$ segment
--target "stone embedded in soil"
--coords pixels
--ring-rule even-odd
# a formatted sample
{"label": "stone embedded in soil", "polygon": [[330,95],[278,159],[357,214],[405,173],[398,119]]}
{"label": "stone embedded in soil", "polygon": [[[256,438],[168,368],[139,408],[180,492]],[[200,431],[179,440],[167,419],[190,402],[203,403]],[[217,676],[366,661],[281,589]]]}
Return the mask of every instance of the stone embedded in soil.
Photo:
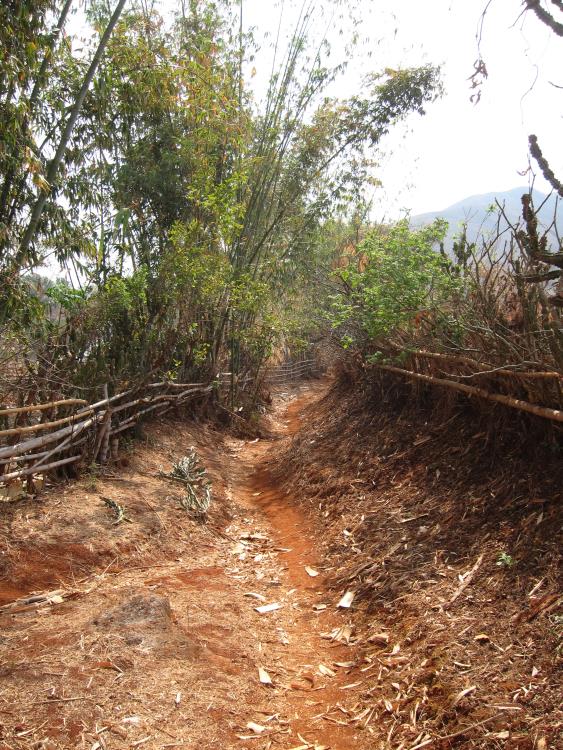
{"label": "stone embedded in soil", "polygon": [[93,624],[101,627],[138,626],[168,628],[172,622],[172,611],[168,598],[152,594],[140,594],[133,597],[111,609],[100,614],[93,620]]}
{"label": "stone embedded in soil", "polygon": [[168,598],[154,594],[140,593],[128,598],[116,606],[97,615],[91,622],[95,626],[117,632],[126,645],[131,647],[139,653],[151,653],[159,658],[175,660],[180,658],[192,660],[200,658],[202,653],[202,644],[177,621]]}

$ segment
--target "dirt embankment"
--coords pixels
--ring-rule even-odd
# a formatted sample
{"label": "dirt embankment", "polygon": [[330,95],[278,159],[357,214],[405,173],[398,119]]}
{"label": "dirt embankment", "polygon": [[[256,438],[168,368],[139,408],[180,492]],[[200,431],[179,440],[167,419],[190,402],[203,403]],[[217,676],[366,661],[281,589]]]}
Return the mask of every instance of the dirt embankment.
{"label": "dirt embankment", "polygon": [[[324,750],[490,748],[557,750],[561,730],[559,679],[561,626],[559,548],[561,466],[556,457],[537,468],[514,442],[497,440],[480,421],[455,411],[442,423],[405,409],[405,400],[382,401],[382,393],[357,384],[326,393],[329,383],[313,382],[292,393],[278,393],[262,439],[229,438],[209,427],[179,421],[153,422],[131,452],[125,466],[52,488],[37,499],[0,506],[0,750],[79,748],[102,750],[143,748]],[[181,508],[180,487],[161,476],[194,445],[213,483],[214,501],[204,524]],[[108,498],[122,507],[128,518],[117,525]]]}
{"label": "dirt embankment", "polygon": [[527,750],[563,747],[561,668],[563,625],[560,540],[562,521],[561,496],[563,469],[554,438],[539,437],[527,446],[515,430],[497,434],[489,412],[470,411],[460,402],[439,418],[433,408],[411,407],[408,388],[391,392],[367,380],[341,384],[303,414],[307,427],[278,460],[275,475],[310,518],[322,519],[321,541],[325,575],[337,592],[354,591],[352,640],[362,660],[360,703],[376,730],[376,748],[505,748]]}

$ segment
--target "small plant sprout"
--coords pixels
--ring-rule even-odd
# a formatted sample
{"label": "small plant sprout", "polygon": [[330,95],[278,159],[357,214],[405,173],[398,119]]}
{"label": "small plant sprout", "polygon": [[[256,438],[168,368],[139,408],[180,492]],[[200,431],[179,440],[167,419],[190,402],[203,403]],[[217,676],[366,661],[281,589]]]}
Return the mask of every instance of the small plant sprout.
{"label": "small plant sprout", "polygon": [[503,551],[498,553],[496,565],[500,567],[510,568],[514,566],[515,562],[514,557]]}

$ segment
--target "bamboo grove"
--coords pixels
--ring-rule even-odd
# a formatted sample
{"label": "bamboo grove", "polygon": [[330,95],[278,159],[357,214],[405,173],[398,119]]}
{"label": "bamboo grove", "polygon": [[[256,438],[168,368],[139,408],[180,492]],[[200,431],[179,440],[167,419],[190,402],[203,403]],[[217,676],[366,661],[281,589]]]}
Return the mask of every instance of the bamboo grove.
{"label": "bamboo grove", "polygon": [[[112,391],[126,384],[157,379],[203,380],[226,368],[237,376],[257,372],[278,339],[301,341],[307,338],[299,308],[307,304],[311,268],[329,267],[330,257],[320,239],[322,225],[335,205],[360,187],[365,172],[358,164],[393,124],[434,98],[439,88],[437,70],[427,67],[374,79],[365,95],[338,102],[322,96],[337,72],[309,42],[315,9],[305,6],[286,49],[278,51],[264,108],[258,109],[244,80],[243,63],[251,56],[252,40],[238,30],[238,7],[194,0],[183,3],[173,21],[139,3],[93,1],[87,4],[88,21],[95,34],[83,44],[67,31],[73,2],[14,0],[0,9],[2,67],[0,89],[3,135],[1,152],[0,239],[2,395],[15,403],[47,401],[89,392],[95,398],[106,383]],[[47,263],[64,270],[57,282],[37,272]]]}
{"label": "bamboo grove", "polygon": [[[318,7],[305,1],[287,43],[275,41],[271,73],[262,105],[253,94],[251,65],[256,46],[251,34],[242,32],[242,2],[185,0],[166,18],[144,0],[88,0],[84,25],[77,33],[74,13],[85,7],[76,0],[10,0],[0,6],[0,397],[7,408],[79,398],[90,402],[154,382],[211,383],[218,373],[230,373],[231,407],[240,381],[258,381],[263,366],[282,345],[295,352],[321,335],[369,365],[412,376],[462,383],[468,378],[501,391],[499,395],[556,410],[561,408],[560,373],[563,359],[561,333],[560,248],[550,249],[537,225],[532,198],[525,202],[521,226],[502,225],[492,241],[461,236],[453,248],[443,248],[444,227],[440,223],[415,233],[405,224],[373,227],[365,199],[380,141],[400,120],[423,111],[442,92],[438,68],[427,66],[367,75],[361,92],[340,100],[327,95],[344,66],[331,61],[329,43],[318,35]],[[535,140],[532,152],[546,175],[550,169]]]}

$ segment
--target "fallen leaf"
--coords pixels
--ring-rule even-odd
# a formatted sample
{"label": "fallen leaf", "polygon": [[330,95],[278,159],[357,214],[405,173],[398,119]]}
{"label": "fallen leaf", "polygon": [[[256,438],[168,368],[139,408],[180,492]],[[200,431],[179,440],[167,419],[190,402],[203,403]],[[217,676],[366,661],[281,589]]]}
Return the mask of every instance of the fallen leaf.
{"label": "fallen leaf", "polygon": [[266,729],[267,728],[263,726],[253,722],[248,722],[246,726],[246,728],[250,729],[253,732],[258,735],[263,733]]}
{"label": "fallen leaf", "polygon": [[452,706],[456,706],[465,696],[475,691],[477,687],[476,685],[473,685],[459,692],[455,697],[453,701]]}
{"label": "fallen leaf", "polygon": [[355,662],[351,661],[347,661],[345,662],[334,662],[334,665],[338,667],[345,668],[351,668],[355,666]]}
{"label": "fallen leaf", "polygon": [[311,684],[308,682],[304,680],[300,681],[301,680],[295,680],[290,683],[290,685],[291,689],[298,690],[302,690],[307,691],[311,689]]}
{"label": "fallen leaf", "polygon": [[96,663],[95,666],[98,669],[112,669],[118,672],[122,672],[123,671],[112,662],[108,660],[104,660]]}
{"label": "fallen leaf", "polygon": [[182,696],[181,692],[178,692],[175,697],[175,705],[177,706],[180,704]]}
{"label": "fallen leaf", "polygon": [[325,639],[344,643],[349,644],[353,629],[351,625],[345,625],[335,629],[329,633],[321,633],[321,637]]}
{"label": "fallen leaf", "polygon": [[351,689],[358,686],[362,684],[362,682],[354,682],[356,683],[351,683],[347,685],[340,687],[341,690]]}
{"label": "fallen leaf", "polygon": [[410,660],[405,656],[397,656],[393,657],[389,657],[385,658],[384,663],[389,666],[395,666],[404,663],[408,662]]}
{"label": "fallen leaf", "polygon": [[245,597],[250,597],[264,602],[266,601],[266,597],[258,593],[252,592],[243,593]]}
{"label": "fallen leaf", "polygon": [[281,609],[283,605],[279,603],[271,603],[263,606],[255,607],[255,611],[261,614],[267,613]]}
{"label": "fallen leaf", "polygon": [[146,737],[131,743],[131,747],[136,747],[141,745],[145,743],[150,740],[153,736],[146,736]]}
{"label": "fallen leaf", "polygon": [[340,608],[349,608],[352,604],[355,597],[355,592],[351,591],[347,591],[342,597],[339,602],[337,606]]}
{"label": "fallen leaf", "polygon": [[261,683],[265,685],[273,685],[272,680],[270,676],[266,670],[261,667],[258,667],[259,678]]}
{"label": "fallen leaf", "polygon": [[315,577],[319,575],[319,572],[316,570],[308,566],[305,566],[305,570],[310,577]]}
{"label": "fallen leaf", "polygon": [[383,645],[387,645],[389,641],[389,634],[384,632],[374,634],[367,639],[369,643],[375,643]]}
{"label": "fallen leaf", "polygon": [[326,676],[330,677],[334,677],[336,673],[333,670],[326,666],[322,664],[320,664],[318,668],[320,673]]}
{"label": "fallen leaf", "polygon": [[259,532],[248,532],[241,534],[239,538],[242,540],[257,541],[264,541],[270,539],[266,535]]}

